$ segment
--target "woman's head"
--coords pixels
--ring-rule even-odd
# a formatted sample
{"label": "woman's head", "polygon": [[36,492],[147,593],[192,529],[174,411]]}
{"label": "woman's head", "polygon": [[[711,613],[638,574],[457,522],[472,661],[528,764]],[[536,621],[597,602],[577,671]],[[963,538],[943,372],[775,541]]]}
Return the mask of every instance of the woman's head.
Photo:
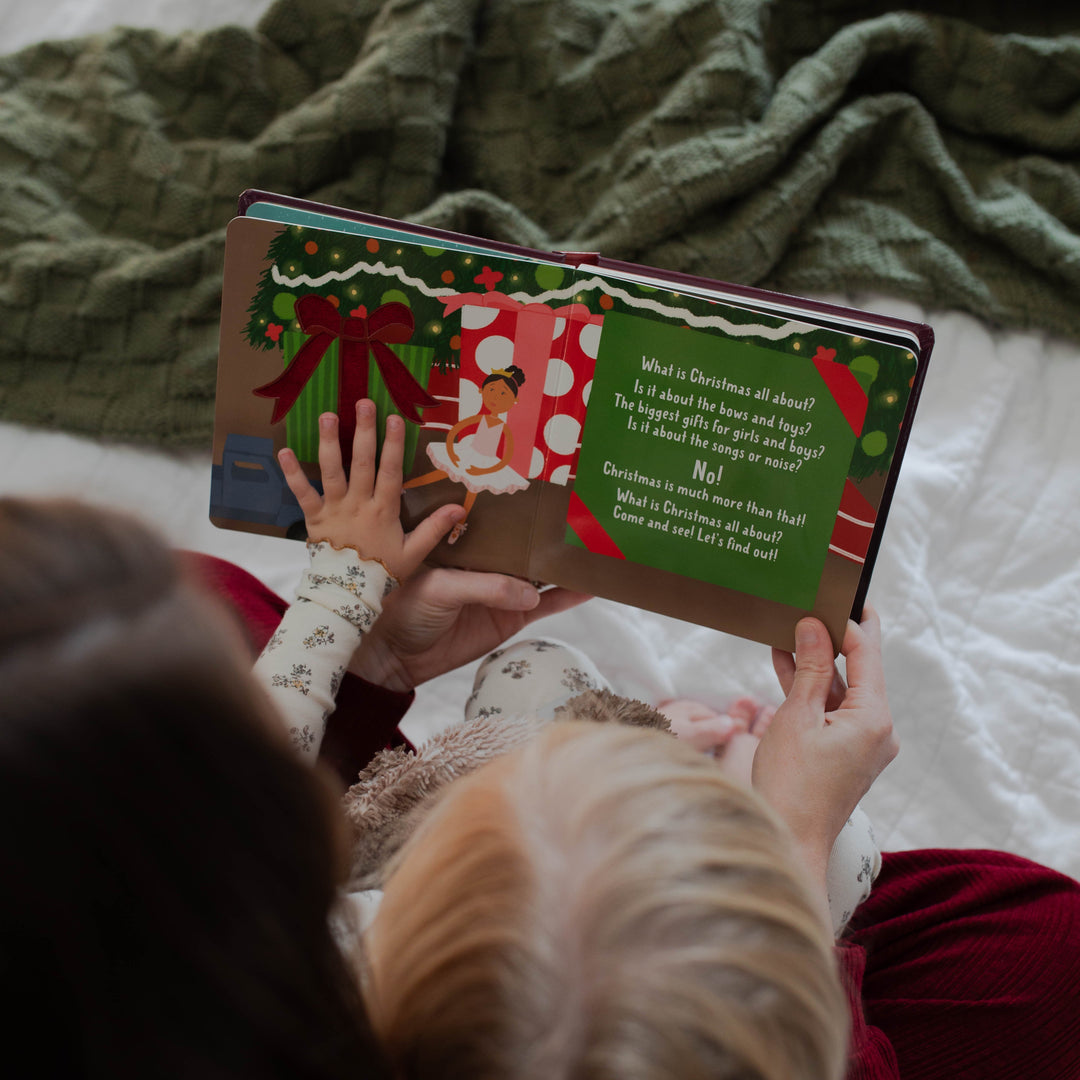
{"label": "woman's head", "polygon": [[341,1075],[346,1057],[354,1077],[366,1039],[344,967],[326,928],[340,856],[331,823],[332,794],[322,781],[292,757],[226,615],[188,585],[166,545],[133,520],[72,502],[0,499],[0,811],[7,826],[3,848],[5,887],[0,893],[0,960],[6,985],[18,988],[15,1024],[47,1018],[51,1038],[34,1047],[41,1071],[69,1075]]}
{"label": "woman's head", "polygon": [[498,369],[491,372],[481,383],[481,392],[483,403],[491,412],[499,414],[505,412],[515,403],[520,388],[525,381],[525,375],[522,369],[515,365],[511,365],[506,369]]}
{"label": "woman's head", "polygon": [[556,724],[533,744],[454,784],[399,856],[370,936],[370,1011],[392,1059],[405,1077],[623,1080],[838,1077],[843,1071],[848,1019],[829,940],[794,864],[787,835],[753,794],[727,781],[710,760],[662,734],[611,726]]}

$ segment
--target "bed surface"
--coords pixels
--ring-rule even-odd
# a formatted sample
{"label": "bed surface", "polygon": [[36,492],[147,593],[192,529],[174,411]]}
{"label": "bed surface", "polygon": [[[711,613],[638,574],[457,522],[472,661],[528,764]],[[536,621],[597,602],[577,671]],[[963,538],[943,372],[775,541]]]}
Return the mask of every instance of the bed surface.
{"label": "bed surface", "polygon": [[[885,295],[870,293],[822,298],[932,323],[937,342],[869,595],[882,617],[887,675],[901,753],[864,802],[886,849],[926,846],[992,847],[1017,852],[1080,877],[1080,423],[1080,344],[1038,331],[1002,330],[962,311],[930,309]],[[2,422],[0,429],[0,493],[71,493],[135,511],[157,526],[173,544],[234,560],[287,596],[304,561],[300,544],[217,530],[208,522],[209,448],[168,452]],[[582,608],[539,624],[538,631],[584,647],[621,693],[651,701],[673,696],[695,696],[719,705],[742,693],[777,699],[767,649],[680,622],[596,600]],[[185,3],[72,0],[0,12],[0,52],[59,35],[101,30],[116,22],[157,26],[170,32],[208,27],[229,19],[252,27],[267,4],[240,0]],[[471,683],[470,669],[425,685],[405,727],[417,739],[458,717]]]}

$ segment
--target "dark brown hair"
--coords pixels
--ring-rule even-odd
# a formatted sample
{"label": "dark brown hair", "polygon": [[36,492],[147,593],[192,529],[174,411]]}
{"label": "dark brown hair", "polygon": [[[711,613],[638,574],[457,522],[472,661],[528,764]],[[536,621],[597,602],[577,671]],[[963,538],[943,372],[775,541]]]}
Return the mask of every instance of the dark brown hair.
{"label": "dark brown hair", "polygon": [[[31,1048],[37,1076],[365,1077],[386,1075],[367,1025],[358,992],[329,928],[340,858],[332,825],[331,790],[323,780],[293,757],[226,616],[186,583],[171,551],[136,521],[73,502],[0,499],[0,820],[5,821],[4,888],[0,890],[0,976],[9,992],[6,1026]],[[44,1040],[27,1038],[30,1029],[49,1032]]]}
{"label": "dark brown hair", "polygon": [[504,381],[516,395],[526,380],[524,371],[519,366],[511,364],[506,370],[492,371],[482,382],[482,387],[496,381]]}

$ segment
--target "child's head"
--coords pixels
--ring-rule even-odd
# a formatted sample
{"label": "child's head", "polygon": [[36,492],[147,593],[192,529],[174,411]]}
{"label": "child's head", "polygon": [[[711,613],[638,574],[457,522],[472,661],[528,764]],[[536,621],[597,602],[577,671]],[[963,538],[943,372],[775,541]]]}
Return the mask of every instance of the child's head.
{"label": "child's head", "polygon": [[135,521],[72,503],[0,499],[0,817],[6,824],[2,852],[5,886],[0,892],[0,972],[11,993],[5,1018],[13,1030],[46,1024],[49,1036],[32,1042],[36,1073],[51,1075],[352,1076],[378,1074],[355,993],[327,927],[342,855],[331,823],[332,793],[322,780],[295,760],[226,615],[189,587],[168,548]]}
{"label": "child's head", "polygon": [[630,1080],[751,1078],[825,1080],[843,1075],[848,1018],[828,931],[821,925],[794,861],[787,834],[753,794],[727,780],[710,760],[663,734],[615,726],[556,724],[535,742],[452,785],[399,855],[368,941],[372,1019],[402,1077],[520,1080]]}
{"label": "child's head", "polygon": [[525,375],[522,369],[514,364],[507,368],[493,370],[481,383],[481,394],[484,405],[493,413],[501,414],[509,409],[515,402],[520,388],[525,383]]}

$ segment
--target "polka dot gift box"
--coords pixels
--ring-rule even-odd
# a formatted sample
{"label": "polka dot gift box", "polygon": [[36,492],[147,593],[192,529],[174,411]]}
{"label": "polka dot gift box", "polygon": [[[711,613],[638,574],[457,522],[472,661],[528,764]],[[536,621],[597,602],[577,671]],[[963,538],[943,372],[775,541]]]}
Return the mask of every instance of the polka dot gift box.
{"label": "polka dot gift box", "polygon": [[591,313],[584,305],[574,304],[554,309],[539,303],[523,303],[501,293],[461,294],[448,298],[445,315],[460,311],[461,325],[460,370],[441,373],[432,370],[428,391],[440,401],[440,407],[425,414],[424,429],[448,430],[456,421],[481,412],[481,383],[493,371],[517,365],[526,375],[507,422],[514,435],[514,453],[509,466],[523,476],[564,484],[573,476],[600,338],[603,316]]}

